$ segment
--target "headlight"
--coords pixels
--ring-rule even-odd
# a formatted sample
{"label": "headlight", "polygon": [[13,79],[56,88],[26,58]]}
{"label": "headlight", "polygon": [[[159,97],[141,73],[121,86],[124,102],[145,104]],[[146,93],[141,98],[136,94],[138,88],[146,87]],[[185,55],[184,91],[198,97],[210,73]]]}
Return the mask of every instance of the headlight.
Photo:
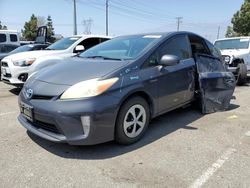
{"label": "headlight", "polygon": [[33,58],[31,59],[21,60],[17,61],[13,61],[13,64],[16,66],[31,66],[29,65],[33,64],[33,62],[37,59]]}
{"label": "headlight", "polygon": [[114,84],[118,81],[118,78],[110,78],[112,79],[103,80],[93,79],[85,81],[80,82],[72,86],[64,92],[60,98],[60,99],[64,100],[65,99],[76,99],[90,97],[96,96],[101,94],[111,87]]}

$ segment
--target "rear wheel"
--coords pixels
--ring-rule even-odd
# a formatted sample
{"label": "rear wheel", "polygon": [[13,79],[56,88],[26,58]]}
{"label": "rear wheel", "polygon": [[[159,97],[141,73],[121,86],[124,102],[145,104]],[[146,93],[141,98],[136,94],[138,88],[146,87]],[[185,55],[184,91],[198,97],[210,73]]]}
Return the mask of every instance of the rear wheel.
{"label": "rear wheel", "polygon": [[236,78],[237,85],[241,86],[242,85],[246,84],[247,80],[247,68],[245,64],[243,63],[241,63],[237,65],[238,69],[238,70]]}
{"label": "rear wheel", "polygon": [[144,134],[147,128],[149,123],[150,115],[149,106],[146,100],[145,100],[141,97],[133,97],[124,103],[118,115],[116,126],[115,141],[121,144],[130,144],[134,143],[143,137]]}

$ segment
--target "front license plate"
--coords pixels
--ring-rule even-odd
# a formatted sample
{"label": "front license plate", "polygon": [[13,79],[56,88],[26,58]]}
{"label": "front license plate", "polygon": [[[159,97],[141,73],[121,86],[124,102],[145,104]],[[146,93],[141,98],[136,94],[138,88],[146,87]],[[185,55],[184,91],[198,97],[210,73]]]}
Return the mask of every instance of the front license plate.
{"label": "front license plate", "polygon": [[27,119],[32,122],[33,122],[33,107],[31,107],[31,106],[26,104],[22,102],[20,104],[20,110],[22,115]]}

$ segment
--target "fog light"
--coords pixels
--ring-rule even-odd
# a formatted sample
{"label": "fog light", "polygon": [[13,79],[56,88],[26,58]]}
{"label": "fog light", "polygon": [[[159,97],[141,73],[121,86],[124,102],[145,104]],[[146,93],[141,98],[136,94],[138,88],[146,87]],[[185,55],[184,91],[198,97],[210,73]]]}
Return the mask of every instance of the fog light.
{"label": "fog light", "polygon": [[90,116],[81,116],[81,121],[83,128],[85,138],[86,137],[89,135],[90,129],[90,125],[91,121]]}

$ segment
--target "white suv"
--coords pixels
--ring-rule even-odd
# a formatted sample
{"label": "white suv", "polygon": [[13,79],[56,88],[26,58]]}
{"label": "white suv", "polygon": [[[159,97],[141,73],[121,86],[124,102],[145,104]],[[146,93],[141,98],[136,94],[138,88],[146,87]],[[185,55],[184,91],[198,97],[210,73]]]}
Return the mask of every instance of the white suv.
{"label": "white suv", "polygon": [[216,40],[214,45],[219,49],[220,49],[225,62],[228,66],[228,69],[235,74],[237,82],[238,85],[242,85],[246,83],[247,79],[247,74],[250,70],[250,37],[236,37],[234,38],[230,38],[220,39]]}
{"label": "white suv", "polygon": [[106,36],[94,35],[79,35],[75,36],[64,38],[60,40],[49,46],[44,50],[25,52],[14,54],[6,57],[1,61],[2,67],[1,73],[2,75],[2,80],[6,83],[18,86],[23,84],[31,74],[40,70],[43,68],[59,63],[66,57],[70,57],[76,55],[76,54],[94,46],[105,41],[110,39],[111,37]]}

